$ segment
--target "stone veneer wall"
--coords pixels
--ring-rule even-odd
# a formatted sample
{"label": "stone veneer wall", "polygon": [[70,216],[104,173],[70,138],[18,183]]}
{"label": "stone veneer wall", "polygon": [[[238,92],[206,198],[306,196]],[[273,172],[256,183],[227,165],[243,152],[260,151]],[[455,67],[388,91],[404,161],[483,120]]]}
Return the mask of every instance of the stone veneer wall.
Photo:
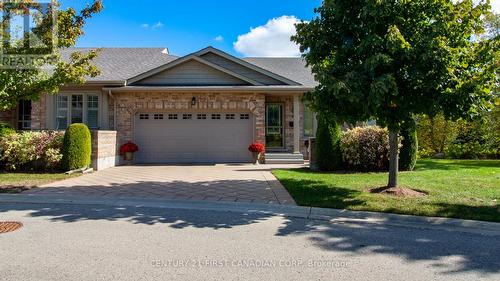
{"label": "stone veneer wall", "polygon": [[[114,129],[118,131],[118,145],[134,139],[133,132],[133,127],[134,117],[137,112],[143,111],[166,110],[216,110],[220,109],[229,110],[245,110],[249,111],[254,115],[255,123],[254,141],[265,143],[265,94],[241,93],[176,93],[138,92],[136,93],[114,93],[114,98],[109,101],[110,123],[110,127],[117,126]],[[197,100],[194,106],[190,104],[194,96]],[[115,105],[116,101],[116,111],[114,114]],[[113,120],[116,115],[116,121]]]}
{"label": "stone veneer wall", "polygon": [[119,164],[119,159],[117,137],[117,131],[105,131],[97,130],[92,132],[92,163],[94,170],[103,170],[108,168],[113,167]]}

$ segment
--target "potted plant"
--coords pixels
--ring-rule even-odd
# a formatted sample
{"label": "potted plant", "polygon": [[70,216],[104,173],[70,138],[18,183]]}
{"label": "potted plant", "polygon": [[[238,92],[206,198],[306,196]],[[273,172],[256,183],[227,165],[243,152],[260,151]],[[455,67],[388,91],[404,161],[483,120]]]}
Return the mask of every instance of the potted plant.
{"label": "potted plant", "polygon": [[258,165],[259,163],[260,155],[265,151],[265,147],[264,144],[260,143],[254,143],[250,145],[248,149],[252,153],[254,164],[254,165]]}
{"label": "potted plant", "polygon": [[132,161],[133,159],[133,153],[137,152],[139,149],[137,145],[136,144],[129,141],[121,146],[120,149],[120,154],[123,155],[124,155],[124,160],[127,161]]}

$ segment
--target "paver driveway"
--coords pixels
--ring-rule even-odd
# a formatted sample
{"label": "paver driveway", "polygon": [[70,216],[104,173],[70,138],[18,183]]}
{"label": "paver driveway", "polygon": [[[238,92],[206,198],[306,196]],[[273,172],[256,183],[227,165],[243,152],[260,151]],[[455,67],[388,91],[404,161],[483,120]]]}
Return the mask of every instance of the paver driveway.
{"label": "paver driveway", "polygon": [[[270,172],[270,166],[262,165],[258,166],[250,165],[205,165],[203,166],[122,166],[46,185],[40,188],[26,191],[30,194],[105,197],[134,197],[155,198],[179,200],[197,200],[247,202],[277,204],[295,204],[293,199],[279,182]],[[298,167],[296,166],[284,166],[288,167]]]}

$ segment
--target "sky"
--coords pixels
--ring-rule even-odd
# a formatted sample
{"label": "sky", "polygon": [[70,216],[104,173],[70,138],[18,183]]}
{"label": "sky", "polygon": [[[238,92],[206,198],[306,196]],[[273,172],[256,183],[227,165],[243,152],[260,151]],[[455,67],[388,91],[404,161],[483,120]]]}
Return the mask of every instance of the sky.
{"label": "sky", "polygon": [[[104,10],[88,21],[84,29],[85,33],[76,44],[80,47],[163,47],[168,48],[171,54],[183,56],[209,46],[213,46],[236,56],[245,57],[257,56],[280,57],[300,56],[299,50],[297,45],[290,41],[290,36],[295,33],[294,24],[302,20],[308,21],[315,17],[314,8],[321,5],[322,0],[175,0],[103,0]],[[82,8],[91,0],[60,0],[64,8],[71,7],[78,9]],[[490,0],[495,12],[500,12],[500,0]]]}
{"label": "sky", "polygon": [[[302,20],[311,20],[314,16],[314,8],[321,4],[321,0],[215,0],[211,1],[207,0],[103,0],[104,10],[88,21],[84,29],[85,35],[79,39],[77,46],[82,47],[167,47],[172,55],[185,55],[211,45],[237,56],[269,56],[280,57],[299,56],[299,48],[288,39],[295,31],[294,24]],[[71,7],[80,9],[90,1],[78,0],[62,0],[63,8]]]}

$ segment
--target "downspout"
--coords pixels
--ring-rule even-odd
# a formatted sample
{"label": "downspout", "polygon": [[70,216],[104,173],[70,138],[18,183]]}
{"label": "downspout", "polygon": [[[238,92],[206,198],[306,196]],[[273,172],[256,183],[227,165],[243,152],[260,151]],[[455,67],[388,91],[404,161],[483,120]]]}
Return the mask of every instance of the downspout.
{"label": "downspout", "polygon": [[117,130],[116,125],[116,117],[117,115],[116,111],[117,107],[116,100],[111,90],[108,90],[108,94],[113,100],[113,130]]}

